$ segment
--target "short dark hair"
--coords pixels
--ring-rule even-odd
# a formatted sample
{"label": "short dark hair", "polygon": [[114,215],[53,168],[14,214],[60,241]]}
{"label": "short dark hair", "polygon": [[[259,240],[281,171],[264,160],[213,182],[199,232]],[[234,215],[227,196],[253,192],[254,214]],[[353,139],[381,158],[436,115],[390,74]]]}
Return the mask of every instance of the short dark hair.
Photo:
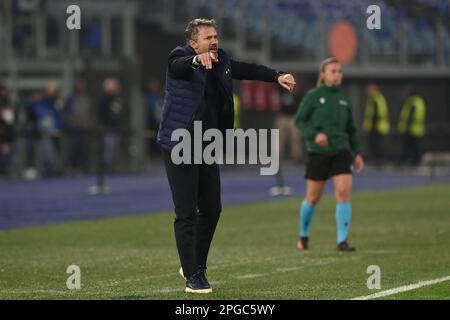
{"label": "short dark hair", "polygon": [[185,30],[185,35],[186,43],[189,43],[189,41],[194,39],[197,37],[198,33],[198,29],[201,27],[214,27],[217,31],[217,24],[215,20],[211,19],[198,18],[189,22]]}

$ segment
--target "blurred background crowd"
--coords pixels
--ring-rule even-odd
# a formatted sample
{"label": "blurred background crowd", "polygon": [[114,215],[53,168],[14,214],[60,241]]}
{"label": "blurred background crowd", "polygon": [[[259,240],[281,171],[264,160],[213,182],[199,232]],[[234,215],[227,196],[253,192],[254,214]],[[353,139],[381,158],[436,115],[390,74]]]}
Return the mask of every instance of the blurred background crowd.
{"label": "blurred background crowd", "polygon": [[[294,94],[283,92],[275,85],[249,81],[235,82],[236,128],[280,128],[280,153],[284,159],[298,163],[304,162],[304,140],[293,124],[293,119],[304,94],[315,85],[319,62],[331,54],[344,63],[344,88],[351,96],[367,160],[376,167],[392,165],[413,166],[424,164],[425,155],[450,152],[450,0],[375,1],[381,9],[381,30],[366,29],[367,7],[373,3],[363,0],[227,0],[151,0],[68,1],[62,0],[1,0],[0,9],[0,179],[16,178],[33,179],[52,176],[92,174],[101,163],[108,173],[143,173],[161,157],[155,139],[164,98],[164,82],[167,54],[176,46],[184,43],[183,32],[188,21],[196,17],[214,18],[218,21],[220,46],[229,52],[234,59],[264,64],[296,75],[298,83]],[[81,9],[82,30],[68,30],[66,26],[66,7],[76,3]]]}

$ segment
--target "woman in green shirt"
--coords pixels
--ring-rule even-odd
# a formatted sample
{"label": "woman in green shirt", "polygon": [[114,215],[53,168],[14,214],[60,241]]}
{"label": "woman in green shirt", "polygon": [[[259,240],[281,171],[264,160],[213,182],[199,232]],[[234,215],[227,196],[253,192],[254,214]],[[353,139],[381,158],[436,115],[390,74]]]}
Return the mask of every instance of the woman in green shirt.
{"label": "woman in green shirt", "polygon": [[351,216],[351,209],[350,198],[352,183],[353,162],[357,173],[361,172],[364,167],[364,161],[361,155],[361,148],[354,121],[351,102],[349,96],[339,88],[343,77],[341,64],[334,58],[329,58],[321,63],[317,88],[310,90],[303,99],[296,115],[295,123],[298,129],[302,131],[307,140],[308,157],[305,177],[307,181],[306,199],[302,203],[300,209],[300,224],[298,249],[303,250],[308,249],[309,229],[311,220],[315,212],[315,208],[321,197],[327,180],[331,177],[334,188],[336,201],[337,251],[352,251],[356,249],[350,246],[347,239]]}

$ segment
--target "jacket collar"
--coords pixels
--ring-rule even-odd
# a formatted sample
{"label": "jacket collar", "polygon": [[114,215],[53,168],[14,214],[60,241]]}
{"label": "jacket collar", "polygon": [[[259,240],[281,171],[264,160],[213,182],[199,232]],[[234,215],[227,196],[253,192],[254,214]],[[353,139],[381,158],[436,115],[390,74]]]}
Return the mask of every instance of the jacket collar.
{"label": "jacket collar", "polygon": [[328,86],[324,84],[323,84],[319,87],[322,89],[327,91],[328,92],[335,92],[339,91],[339,86]]}
{"label": "jacket collar", "polygon": [[190,46],[189,45],[185,45],[183,48],[188,51],[193,55],[196,55],[197,54],[194,49]]}

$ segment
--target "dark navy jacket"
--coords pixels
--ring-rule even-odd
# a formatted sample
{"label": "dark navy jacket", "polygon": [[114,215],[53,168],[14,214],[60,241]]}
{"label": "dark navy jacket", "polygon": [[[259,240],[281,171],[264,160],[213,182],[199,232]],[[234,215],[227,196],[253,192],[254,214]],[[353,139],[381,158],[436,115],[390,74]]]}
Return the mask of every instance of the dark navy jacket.
{"label": "dark navy jacket", "polygon": [[[169,54],[166,81],[165,95],[162,116],[157,141],[163,149],[170,152],[173,147],[179,142],[170,140],[173,131],[180,128],[186,129],[190,129],[193,123],[196,112],[202,103],[206,84],[206,70],[203,66],[195,67],[192,64],[193,57],[197,54],[190,46],[179,46]],[[223,105],[217,107],[221,112],[221,116],[219,128],[223,133],[226,129],[233,129],[234,115],[233,96],[232,79],[247,80],[259,80],[267,82],[275,82],[278,74],[275,70],[270,69],[264,66],[239,62],[229,59],[228,55],[220,48],[218,62],[213,64],[213,71],[221,89],[224,98]]]}

